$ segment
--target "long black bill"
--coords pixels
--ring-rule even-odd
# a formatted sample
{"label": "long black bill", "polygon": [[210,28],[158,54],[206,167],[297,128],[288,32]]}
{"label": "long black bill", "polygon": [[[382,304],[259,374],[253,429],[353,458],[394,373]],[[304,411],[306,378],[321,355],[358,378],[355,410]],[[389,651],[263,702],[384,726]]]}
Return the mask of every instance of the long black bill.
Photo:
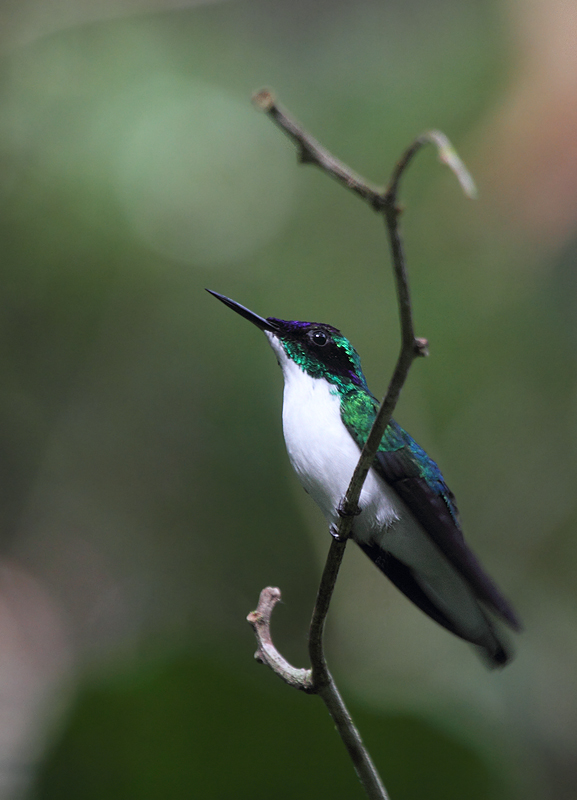
{"label": "long black bill", "polygon": [[254,324],[262,330],[266,331],[275,332],[279,330],[278,325],[271,321],[261,317],[235,301],[221,294],[208,289],[205,290],[214,296],[230,308]]}

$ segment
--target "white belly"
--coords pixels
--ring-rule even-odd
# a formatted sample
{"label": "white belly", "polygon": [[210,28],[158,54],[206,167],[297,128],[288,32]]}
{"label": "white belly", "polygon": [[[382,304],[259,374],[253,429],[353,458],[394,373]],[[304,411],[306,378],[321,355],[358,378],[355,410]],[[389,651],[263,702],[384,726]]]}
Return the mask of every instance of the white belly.
{"label": "white belly", "polygon": [[[321,378],[312,378],[297,365],[285,357],[282,367],[285,381],[283,411],[283,430],[289,458],[303,486],[320,507],[330,524],[336,523],[339,519],[337,509],[345,494],[360,455],[360,450],[343,424],[340,413],[340,400],[336,388]],[[359,503],[362,513],[354,522],[354,538],[368,539],[389,526],[399,518],[400,501],[388,486],[371,469],[364,484]]]}

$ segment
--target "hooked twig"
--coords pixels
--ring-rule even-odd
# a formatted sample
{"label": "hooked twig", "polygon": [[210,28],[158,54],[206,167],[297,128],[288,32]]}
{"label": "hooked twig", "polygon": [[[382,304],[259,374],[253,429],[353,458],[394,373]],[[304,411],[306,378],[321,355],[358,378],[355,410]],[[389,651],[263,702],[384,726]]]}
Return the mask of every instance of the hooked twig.
{"label": "hooked twig", "polygon": [[286,662],[273,645],[270,635],[270,614],[280,596],[280,590],[269,587],[262,591],[258,609],[249,616],[259,643],[256,658],[269,666],[287,683],[309,693],[318,694],[326,704],[370,800],[387,800],[388,796],[378,773],[344,704],[326,664],[323,645],[324,626],[336,581],[354,518],[359,512],[358,505],[361,491],[414,359],[428,354],[428,341],[415,336],[412,315],[412,309],[402,241],[399,228],[400,208],[397,201],[401,178],[416,153],[427,143],[435,144],[441,161],[449,166],[457,177],[465,194],[470,197],[476,197],[476,189],[472,178],[445,135],[438,131],[428,131],[417,138],[406,150],[393,170],[388,186],[382,189],[368,182],[335,157],[303,129],[301,125],[277,104],[271,92],[264,90],[252,97],[255,104],[266,113],[296,145],[300,162],[317,166],[370,204],[373,209],[383,215],[389,239],[398,300],[401,332],[401,349],[386,394],[381,404],[339,510],[340,521],[332,533],[333,537],[321,579],[309,632],[310,670],[298,670]]}
{"label": "hooked twig", "polygon": [[261,663],[266,664],[288,684],[294,687],[309,693],[313,692],[312,683],[312,671],[308,669],[301,669],[293,667],[279,652],[273,644],[270,632],[270,621],[273,609],[281,599],[280,589],[273,587],[267,587],[261,591],[257,608],[247,616],[247,620],[253,628],[259,645],[254,658]]}

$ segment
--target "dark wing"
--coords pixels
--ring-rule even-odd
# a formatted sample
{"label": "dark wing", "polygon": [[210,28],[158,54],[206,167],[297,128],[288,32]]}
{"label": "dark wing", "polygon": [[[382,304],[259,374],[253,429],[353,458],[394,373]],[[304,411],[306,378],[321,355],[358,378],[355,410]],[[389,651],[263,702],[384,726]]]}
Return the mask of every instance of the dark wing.
{"label": "dark wing", "polygon": [[439,468],[402,428],[392,421],[384,438],[382,446],[396,449],[379,450],[373,466],[376,472],[392,487],[437,546],[463,577],[477,597],[488,605],[514,629],[519,630],[520,624],[512,608],[483,569],[475,556],[464,541],[453,496],[445,483]]}
{"label": "dark wing", "polygon": [[[406,597],[412,601],[422,611],[448,630],[461,638],[465,638],[461,631],[457,630],[450,619],[437,607],[423,590],[415,578],[411,568],[377,545],[363,542],[357,542],[360,548]],[[486,618],[487,625],[493,635],[493,646],[486,649],[486,656],[489,664],[495,666],[504,666],[510,658],[510,654],[496,633],[489,619]]]}

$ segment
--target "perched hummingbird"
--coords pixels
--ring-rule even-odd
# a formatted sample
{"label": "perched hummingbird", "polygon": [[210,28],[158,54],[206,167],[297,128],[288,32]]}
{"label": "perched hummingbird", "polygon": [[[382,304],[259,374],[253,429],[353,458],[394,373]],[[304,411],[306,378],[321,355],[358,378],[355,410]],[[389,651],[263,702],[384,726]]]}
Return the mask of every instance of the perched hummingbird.
{"label": "perched hummingbird", "polygon": [[[515,630],[521,628],[515,613],[464,541],[454,497],[436,464],[402,427],[392,419],[384,434],[375,460],[364,484],[359,503],[361,512],[354,520],[351,537],[385,575],[424,612],[454,634],[478,646],[493,667],[506,664],[510,655],[488,612],[493,612]],[[206,290],[265,332],[284,375],[283,430],[289,458],[305,490],[314,498],[333,530],[339,519],[338,511],[380,404],[369,390],[357,352],[339,330],[327,324],[260,317],[240,304],[216,292]]]}

